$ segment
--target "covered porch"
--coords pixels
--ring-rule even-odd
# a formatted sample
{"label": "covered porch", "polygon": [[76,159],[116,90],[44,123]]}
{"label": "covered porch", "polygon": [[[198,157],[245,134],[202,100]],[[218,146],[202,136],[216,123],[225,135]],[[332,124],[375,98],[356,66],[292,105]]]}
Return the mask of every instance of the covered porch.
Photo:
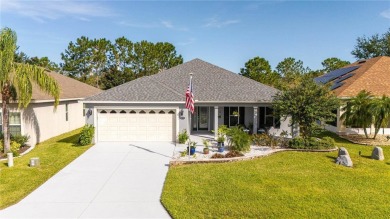
{"label": "covered porch", "polygon": [[232,104],[230,105],[199,105],[195,106],[195,110],[191,117],[189,130],[191,135],[213,135],[215,140],[217,137],[217,130],[220,125],[225,125],[230,127],[239,125],[247,129],[249,133],[261,133],[268,131],[278,136],[282,130],[284,130],[291,134],[292,130],[287,121],[282,121],[277,117],[274,116],[273,110],[270,105],[236,105]]}

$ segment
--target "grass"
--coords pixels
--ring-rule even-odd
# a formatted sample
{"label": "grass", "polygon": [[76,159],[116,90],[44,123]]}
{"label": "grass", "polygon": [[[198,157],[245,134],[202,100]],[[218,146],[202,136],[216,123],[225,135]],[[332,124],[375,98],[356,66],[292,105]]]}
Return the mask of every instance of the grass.
{"label": "grass", "polygon": [[[336,218],[384,218],[390,216],[390,146],[384,146],[385,161],[377,161],[369,158],[374,147],[353,144],[330,133],[324,134],[334,136],[338,146],[347,148],[354,164],[353,169],[334,164],[338,152],[321,153],[315,152],[282,152],[266,157],[248,161],[218,164],[201,164],[178,166],[171,167],[168,173],[162,196],[162,203],[174,218]],[[363,156],[358,156],[360,151]]]}
{"label": "grass", "polygon": [[[46,181],[64,167],[91,147],[89,146],[76,146],[81,129],[78,129],[53,138],[39,144],[29,153],[19,158],[14,158],[14,167],[7,167],[7,161],[0,161],[0,210],[18,202]],[[40,166],[35,168],[29,167],[29,162],[32,157],[40,157]]]}

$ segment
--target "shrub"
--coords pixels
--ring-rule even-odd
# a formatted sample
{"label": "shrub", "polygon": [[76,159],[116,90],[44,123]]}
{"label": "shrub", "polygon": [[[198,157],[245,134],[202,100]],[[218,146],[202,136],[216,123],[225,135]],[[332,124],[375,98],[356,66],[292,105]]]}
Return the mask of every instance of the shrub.
{"label": "shrub", "polygon": [[219,158],[225,158],[225,156],[224,155],[219,153],[216,153],[211,156],[212,159]]}
{"label": "shrub", "polygon": [[240,151],[248,151],[250,148],[250,136],[242,130],[242,128],[235,126],[237,127],[233,127],[228,130],[227,135],[230,137],[229,142],[229,146],[230,146],[232,150]]}
{"label": "shrub", "polygon": [[[11,141],[10,143],[10,147],[11,151],[13,154],[13,156],[19,156],[19,150],[21,146],[21,144],[19,144],[19,143],[15,141]],[[2,139],[0,142],[0,152],[3,152],[4,148],[4,144]]]}
{"label": "shrub", "polygon": [[27,135],[21,135],[17,134],[19,135],[11,135],[11,141],[14,141],[18,143],[22,146],[25,146],[29,139],[31,137]]}
{"label": "shrub", "polygon": [[301,137],[295,137],[297,138],[293,138],[289,143],[289,147],[292,148],[297,149],[301,149],[305,148],[305,140]]}
{"label": "shrub", "polygon": [[229,152],[225,154],[225,158],[238,157],[245,156],[240,152],[236,151],[232,150],[233,151],[229,151]]}
{"label": "shrub", "polygon": [[323,138],[319,141],[320,147],[320,148],[331,149],[329,148],[334,148],[335,146],[335,140],[333,138],[329,137],[325,137]]}
{"label": "shrub", "polygon": [[305,139],[304,139],[301,137],[296,137],[289,142],[289,146],[292,148],[297,149],[326,149],[333,148],[335,144],[335,142],[333,138],[329,137],[325,137],[322,139],[320,139],[312,137]]}
{"label": "shrub", "polygon": [[261,133],[263,134],[257,134],[253,135],[252,139],[254,143],[258,146],[269,146],[273,148],[278,145],[281,144],[281,140],[270,134],[266,133]]}
{"label": "shrub", "polygon": [[94,131],[95,129],[93,125],[88,125],[88,124],[84,126],[81,132],[79,139],[79,144],[83,146],[86,145],[88,145],[92,143],[92,140],[94,135]]}
{"label": "shrub", "polygon": [[185,144],[186,142],[189,138],[189,136],[186,129],[184,129],[183,132],[179,133],[178,139],[180,144]]}

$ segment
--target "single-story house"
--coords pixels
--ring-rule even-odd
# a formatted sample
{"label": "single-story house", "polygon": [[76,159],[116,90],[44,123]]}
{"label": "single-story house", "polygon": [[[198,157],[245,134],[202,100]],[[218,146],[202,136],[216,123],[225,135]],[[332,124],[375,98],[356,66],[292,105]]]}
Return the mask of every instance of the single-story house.
{"label": "single-story house", "polygon": [[[33,85],[32,99],[28,107],[18,109],[18,103],[10,103],[9,107],[10,125],[10,132],[14,135],[19,134],[31,136],[30,137],[28,144],[32,146],[50,138],[81,127],[85,125],[85,118],[83,105],[84,104],[78,101],[88,97],[100,93],[101,90],[58,73],[52,72],[47,73],[57,81],[60,89],[59,104],[55,110],[54,105],[54,98],[39,89],[37,85]],[[0,126],[2,123],[1,111],[0,113]]]}
{"label": "single-story house", "polygon": [[[337,97],[344,101],[347,101],[358,94],[360,91],[365,90],[371,93],[373,96],[380,97],[384,95],[390,95],[390,57],[385,56],[381,56],[365,60],[361,60],[326,74],[320,77],[315,78],[315,81],[323,83],[332,83],[331,88]],[[341,134],[362,134],[364,129],[357,127],[347,127],[340,118],[343,113],[342,106],[337,111],[337,117],[335,121],[325,124],[325,128],[333,132]],[[378,134],[390,134],[390,124],[385,128],[381,129]],[[368,133],[374,133],[374,126],[367,128]]]}
{"label": "single-story house", "polygon": [[[288,121],[281,121],[274,117],[272,106],[273,97],[279,90],[198,59],[190,61],[153,75],[140,78],[105,91],[84,100],[85,106],[92,114],[86,118],[86,123],[95,125],[95,142],[110,141],[176,141],[179,133],[186,129],[191,135],[195,133],[216,131],[220,125],[235,126],[239,124],[251,129],[255,134],[260,128],[269,129],[270,133],[279,134],[283,129],[291,134],[291,128]],[[190,73],[192,73],[195,113],[191,114],[185,106],[185,95],[190,79]]]}

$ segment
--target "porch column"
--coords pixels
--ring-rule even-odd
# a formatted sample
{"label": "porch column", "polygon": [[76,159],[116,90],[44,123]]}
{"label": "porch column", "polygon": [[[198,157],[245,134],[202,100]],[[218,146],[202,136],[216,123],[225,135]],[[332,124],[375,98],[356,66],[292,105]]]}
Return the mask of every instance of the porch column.
{"label": "porch column", "polygon": [[214,106],[214,128],[215,140],[217,140],[218,136],[218,126],[219,128],[218,121],[218,106]]}
{"label": "porch column", "polygon": [[253,107],[253,131],[252,133],[255,134],[257,134],[258,124],[258,107],[256,106],[257,107]]}
{"label": "porch column", "polygon": [[345,133],[346,131],[346,127],[344,123],[344,120],[341,120],[340,116],[341,118],[341,116],[344,112],[341,108],[341,107],[337,109],[337,131],[335,132],[340,133]]}

